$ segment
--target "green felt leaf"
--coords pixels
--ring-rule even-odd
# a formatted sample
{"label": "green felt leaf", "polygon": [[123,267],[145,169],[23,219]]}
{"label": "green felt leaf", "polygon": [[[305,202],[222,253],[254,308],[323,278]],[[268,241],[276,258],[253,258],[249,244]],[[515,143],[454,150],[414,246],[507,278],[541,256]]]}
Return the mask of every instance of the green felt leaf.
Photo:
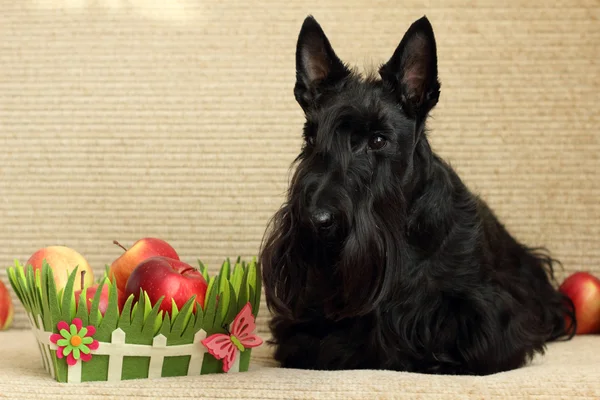
{"label": "green felt leaf", "polygon": [[229,288],[230,298],[228,302],[227,301],[228,306],[228,310],[226,314],[223,319],[223,323],[228,325],[232,322],[239,311],[237,304],[238,304],[237,299],[237,295],[231,283],[229,283]]}
{"label": "green felt leaf", "polygon": [[91,307],[89,313],[90,318],[89,320],[92,325],[96,326],[103,318],[101,313],[99,310],[100,298],[103,290],[106,285],[109,291],[109,303],[110,301],[110,296],[111,290],[116,291],[116,289],[112,287],[109,280],[105,276],[98,284],[98,288],[92,300]]}
{"label": "green felt leaf", "polygon": [[[252,300],[255,296],[254,289],[251,287],[250,286],[249,293],[249,301],[252,307]],[[252,311],[253,313],[254,315],[254,311]]]}
{"label": "green felt leaf", "polygon": [[204,319],[204,328],[207,332],[213,329],[214,325],[215,317],[217,309],[217,300],[218,288],[216,283],[214,279],[209,286],[207,292],[207,300],[205,304]]}
{"label": "green felt leaf", "polygon": [[69,275],[68,281],[64,288],[62,298],[62,305],[61,309],[62,313],[62,319],[68,323],[74,318],[75,314],[75,300],[74,293],[73,289],[75,280],[77,275],[78,267],[75,267]]}
{"label": "green felt leaf", "polygon": [[232,276],[230,281],[235,293],[238,294],[240,290],[241,285],[243,281],[245,270],[242,264],[237,262],[233,270]]}
{"label": "green felt leaf", "polygon": [[67,376],[68,366],[64,358],[60,360],[56,357],[56,352],[52,351],[51,354],[52,361],[54,365],[56,373],[56,380],[59,382],[66,382],[67,380]]}
{"label": "green felt leaf", "polygon": [[179,313],[173,320],[171,330],[171,335],[180,337],[187,326],[192,314],[192,307],[195,301],[195,296],[193,296],[184,304]]}
{"label": "green felt leaf", "polygon": [[257,289],[258,281],[257,266],[255,262],[251,262],[248,266],[248,271],[247,282],[251,290],[249,290],[250,295],[249,296],[249,300],[253,307],[253,314],[255,314],[257,310],[254,309],[255,295]]}
{"label": "green felt leaf", "polygon": [[195,315],[194,328],[194,333],[198,332],[199,330],[203,328],[204,316],[204,312],[203,312],[200,310],[197,311]]}
{"label": "green felt leaf", "polygon": [[134,303],[131,309],[130,319],[127,315],[123,315],[119,322],[119,327],[126,333],[126,343],[151,345],[154,335],[153,329],[154,327],[154,321],[148,321],[149,325],[146,330],[143,329],[146,322],[146,318],[156,318],[156,314],[162,300],[161,296],[161,302],[157,302],[158,306],[153,314],[154,308],[151,308],[147,315],[145,312],[147,305],[150,301],[148,297],[144,291],[140,289],[139,300]]}
{"label": "green felt leaf", "polygon": [[7,270],[7,275],[9,282],[13,289],[18,299],[23,305],[28,312],[32,312],[29,310],[29,306],[24,299],[24,289],[21,285],[22,279],[21,274],[22,276],[23,271],[20,267],[18,260],[15,260],[15,264],[14,267],[9,267]]}
{"label": "green felt leaf", "polygon": [[140,289],[139,301],[133,306],[132,312],[130,332],[135,335],[141,333],[146,315],[146,308],[150,301],[145,291]]}
{"label": "green felt leaf", "polygon": [[163,315],[167,315],[169,314],[165,314],[164,311],[160,310],[154,320],[154,324],[153,335],[157,335],[161,329],[163,322]]}
{"label": "green felt leaf", "polygon": [[34,286],[34,279],[33,270],[34,269],[30,268],[26,271],[26,287],[25,294],[26,300],[32,310],[35,310],[35,303],[33,299],[32,292],[31,288]]}
{"label": "green felt leaf", "polygon": [[131,324],[136,315],[137,309],[138,309],[139,301],[133,303],[130,316],[129,324]]}
{"label": "green felt leaf", "polygon": [[215,276],[211,276],[208,281],[207,288],[205,295],[205,305],[208,303],[212,288],[215,284],[216,280],[216,277]]}
{"label": "green felt leaf", "polygon": [[164,318],[160,327],[160,334],[164,335],[167,339],[167,344],[169,345],[171,326],[171,322],[170,317],[168,313],[164,313]]}
{"label": "green felt leaf", "polygon": [[50,329],[54,332],[58,331],[56,325],[61,319],[61,309],[58,296],[55,282],[51,268],[48,264],[43,264],[42,269],[42,281],[45,282],[43,287],[47,287],[48,305],[51,311],[51,315],[46,320],[49,324],[45,328]]}
{"label": "green felt leaf", "polygon": [[220,292],[218,305],[217,306],[217,311],[215,319],[215,325],[221,327],[226,324],[226,320],[228,313],[230,303],[231,295],[230,284],[227,279],[222,279],[225,284],[222,291]]}
{"label": "green felt leaf", "polygon": [[22,304],[25,309],[28,313],[34,313],[30,305],[27,300],[26,292],[26,288],[25,275],[23,270],[20,266],[17,260],[15,260],[15,266],[8,269],[7,274],[9,281],[19,300]]}
{"label": "green felt leaf", "polygon": [[256,318],[259,312],[262,293],[262,273],[260,264],[257,263],[256,257],[254,257],[252,262],[255,266],[256,275],[255,286],[255,290],[254,297],[251,301],[252,303],[253,314]]}
{"label": "green felt leaf", "polygon": [[[127,332],[131,325],[131,321],[133,317],[132,314],[132,304],[134,300],[134,297],[132,293],[123,306],[122,311],[119,318],[118,317],[118,322],[117,326]],[[106,315],[105,317],[104,319],[106,319]]]}
{"label": "green felt leaf", "polygon": [[33,288],[34,306],[36,311],[34,315],[42,315],[43,310],[42,299],[41,276],[41,270],[36,270],[34,274],[35,276],[35,284]]}
{"label": "green felt leaf", "polygon": [[81,319],[83,325],[86,326],[88,323],[88,311],[87,307],[86,290],[82,290],[79,296],[79,304],[77,308],[76,306],[76,317]]}
{"label": "green felt leaf", "polygon": [[76,311],[76,307],[75,296],[73,291],[69,292],[71,299],[70,303],[69,304],[69,316],[71,320],[75,318]]}
{"label": "green felt leaf", "polygon": [[209,277],[208,271],[206,267],[202,262],[201,260],[198,260],[199,268],[199,270],[203,276],[208,283]]}
{"label": "green felt leaf", "polygon": [[110,341],[112,331],[117,328],[119,319],[118,296],[117,288],[112,284],[109,288],[109,300],[107,309],[103,317],[99,318],[98,314],[90,314],[90,324],[96,326],[97,332],[95,336],[98,340],[105,341]]}
{"label": "green felt leaf", "polygon": [[[152,310],[153,308],[151,304],[151,301],[149,297],[145,291],[144,292],[144,300],[145,298],[144,305],[144,321],[145,321]],[[164,301],[164,296],[161,296],[157,302],[158,303],[162,303],[163,299]]]}
{"label": "green felt leaf", "polygon": [[28,271],[20,271],[17,275],[18,285],[17,289],[21,292],[21,296],[23,299],[23,303],[24,307],[31,315],[34,320],[34,324],[38,327],[37,315],[41,314],[41,311],[36,304],[33,297],[33,293],[32,286],[33,282],[29,282],[33,274]]}
{"label": "green felt leaf", "polygon": [[[159,310],[161,304],[164,297],[161,297],[156,303],[150,310],[144,319],[143,326],[141,333],[143,337],[153,337],[158,331],[162,322],[162,311]],[[150,303],[146,293],[146,304]]]}
{"label": "green felt leaf", "polygon": [[26,295],[28,290],[27,283],[27,271],[28,267],[18,271],[18,278],[22,287],[22,292],[25,297],[25,301],[27,301]]}
{"label": "green felt leaf", "polygon": [[217,277],[217,281],[219,288],[219,292],[226,290],[226,287],[229,286],[229,279],[224,275],[220,275]]}
{"label": "green felt leaf", "polygon": [[192,343],[194,338],[195,333],[199,330],[196,329],[196,320],[198,317],[198,315],[202,315],[201,311],[200,313],[191,313],[189,321],[181,334],[181,338],[184,343]]}
{"label": "green felt leaf", "polygon": [[240,353],[240,362],[239,367],[240,372],[244,372],[248,371],[251,358],[251,354],[252,350],[251,348]]}
{"label": "green felt leaf", "polygon": [[33,295],[33,290],[35,283],[35,272],[31,266],[25,272],[25,280],[24,284],[25,292],[25,296],[30,308],[34,311],[37,311],[35,301]]}
{"label": "green felt leaf", "polygon": [[248,276],[247,272],[243,278],[242,283],[240,287],[239,293],[237,301],[237,310],[241,310],[249,300],[250,293],[249,292],[249,287],[250,287],[247,282]]}
{"label": "green felt leaf", "polygon": [[177,317],[179,313],[179,310],[176,303],[174,299],[172,297],[171,302],[171,308],[172,306],[171,315],[172,316],[171,318],[173,322]]}
{"label": "green felt leaf", "polygon": [[230,269],[231,265],[230,260],[228,257],[223,263],[220,270],[219,275],[220,278],[225,278],[229,279],[230,275]]}

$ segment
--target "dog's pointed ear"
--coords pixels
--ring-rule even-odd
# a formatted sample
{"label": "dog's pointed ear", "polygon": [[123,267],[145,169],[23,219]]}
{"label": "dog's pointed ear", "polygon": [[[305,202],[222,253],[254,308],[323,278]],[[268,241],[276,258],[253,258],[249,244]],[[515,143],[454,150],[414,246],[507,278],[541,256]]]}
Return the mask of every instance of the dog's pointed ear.
{"label": "dog's pointed ear", "polygon": [[380,67],[379,73],[384,82],[388,84],[396,94],[405,111],[413,118],[423,119],[427,114],[438,102],[440,91],[440,84],[438,80],[437,57],[436,43],[432,27],[428,19],[424,16],[412,24],[407,31],[389,61]]}
{"label": "dog's pointed ear", "polygon": [[316,104],[323,90],[348,76],[351,72],[336,55],[329,41],[321,27],[312,16],[308,16],[304,21],[298,38],[296,52],[296,81],[294,92],[296,100],[305,111]]}

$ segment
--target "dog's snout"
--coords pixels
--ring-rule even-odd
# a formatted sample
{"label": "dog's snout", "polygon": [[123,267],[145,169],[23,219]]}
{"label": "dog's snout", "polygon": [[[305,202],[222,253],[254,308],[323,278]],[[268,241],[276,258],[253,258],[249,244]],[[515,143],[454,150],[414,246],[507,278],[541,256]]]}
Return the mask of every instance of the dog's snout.
{"label": "dog's snout", "polygon": [[328,228],[332,226],[334,221],[333,214],[326,210],[320,209],[316,209],[312,214],[311,218],[314,224],[318,227],[322,229]]}

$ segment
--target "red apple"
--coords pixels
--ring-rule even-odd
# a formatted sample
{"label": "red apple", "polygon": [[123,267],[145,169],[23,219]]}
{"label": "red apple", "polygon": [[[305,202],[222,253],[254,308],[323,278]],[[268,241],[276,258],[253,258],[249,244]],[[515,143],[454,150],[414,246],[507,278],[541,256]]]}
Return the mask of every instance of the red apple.
{"label": "red apple", "polygon": [[[107,284],[105,283],[102,288],[98,305],[98,309],[103,317],[108,309],[109,299],[109,289]],[[87,308],[88,312],[91,311],[92,302],[99,288],[100,284],[95,284],[91,286],[86,288],[85,299],[86,297]],[[79,303],[82,290],[78,290],[74,292],[75,297],[76,307],[79,307]],[[84,271],[81,276],[81,280],[83,281],[85,273]]]}
{"label": "red apple", "polygon": [[[42,269],[44,259],[49,264],[52,270],[57,291],[65,287],[69,276],[76,267],[78,272],[85,271],[85,286],[93,284],[94,278],[92,269],[85,258],[75,250],[64,246],[50,246],[38,250],[30,257],[24,266],[32,265],[34,271]],[[74,290],[82,290],[82,282],[76,278],[74,285]]]}
{"label": "red apple", "polygon": [[13,303],[11,299],[10,294],[7,288],[1,280],[0,283],[0,331],[5,330],[11,327],[13,318],[14,310]]}
{"label": "red apple", "polygon": [[127,298],[125,296],[124,287],[122,291],[120,288],[117,288],[117,292],[118,306],[119,312],[121,312],[125,303],[126,303]]}
{"label": "red apple", "polygon": [[[196,295],[195,301],[203,308],[208,283],[197,269],[182,261],[166,257],[151,257],[138,265],[131,274],[127,282],[125,293],[127,299],[132,293],[137,301],[139,296],[140,288],[147,292],[152,305],[156,304],[159,299],[164,296],[160,309],[168,313],[172,311],[172,299],[180,310],[193,295]],[[196,305],[194,304],[193,311]]]}
{"label": "red apple", "polygon": [[576,334],[581,334],[600,333],[600,279],[587,272],[576,272],[569,276],[559,287],[559,291],[568,296],[574,302],[577,324]]}
{"label": "red apple", "polygon": [[116,241],[113,242],[126,251],[111,264],[108,275],[111,280],[115,283],[118,289],[124,290],[128,279],[133,270],[143,261],[151,257],[161,256],[179,260],[179,257],[175,250],[166,241],[155,238],[144,238],[136,241],[128,250]]}

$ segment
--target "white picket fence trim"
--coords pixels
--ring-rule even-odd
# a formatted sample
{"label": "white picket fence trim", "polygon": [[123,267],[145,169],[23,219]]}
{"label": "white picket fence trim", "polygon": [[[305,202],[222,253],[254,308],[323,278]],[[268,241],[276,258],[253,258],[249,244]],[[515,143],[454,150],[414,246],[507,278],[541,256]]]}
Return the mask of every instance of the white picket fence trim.
{"label": "white picket fence trim", "polygon": [[[90,351],[92,355],[109,355],[109,360],[107,381],[120,381],[122,374],[123,358],[127,356],[150,357],[148,378],[160,378],[162,374],[163,363],[165,357],[180,356],[190,356],[188,368],[188,376],[200,375],[206,349],[200,342],[206,337],[206,332],[202,329],[195,334],[193,343],[189,344],[166,346],[167,338],[161,334],[154,337],[152,345],[130,344],[126,343],[126,334],[122,329],[118,328],[111,333],[111,342],[99,342],[98,349]],[[57,350],[57,346],[49,340],[52,333],[44,330],[41,316],[37,316],[38,325],[34,323],[33,315],[28,315],[33,330],[39,345],[44,369],[50,373],[53,379],[56,376],[50,350]],[[82,362],[78,361],[74,366],[68,366],[68,374],[67,381],[72,384],[81,382],[81,370]],[[240,351],[236,350],[235,364],[230,368],[229,372],[239,372]]]}

